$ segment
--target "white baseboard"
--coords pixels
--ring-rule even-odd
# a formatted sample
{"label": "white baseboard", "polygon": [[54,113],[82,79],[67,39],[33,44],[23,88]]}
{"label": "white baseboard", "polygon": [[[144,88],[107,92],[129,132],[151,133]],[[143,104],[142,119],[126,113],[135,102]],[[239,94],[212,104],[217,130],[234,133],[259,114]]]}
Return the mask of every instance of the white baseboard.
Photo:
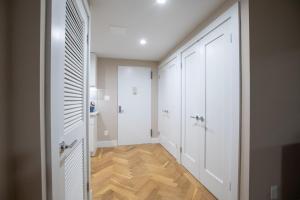
{"label": "white baseboard", "polygon": [[151,138],[151,143],[154,144],[159,144],[160,142],[160,138],[158,137],[156,138]]}
{"label": "white baseboard", "polygon": [[113,147],[117,146],[117,140],[111,140],[109,141],[99,141],[97,142],[97,146],[98,148],[109,147]]}
{"label": "white baseboard", "polygon": [[[109,141],[98,141],[97,144],[97,148],[110,147],[114,147],[118,146],[118,144],[117,140],[111,140]],[[160,143],[160,139],[159,137],[157,138],[151,138],[150,143],[153,144],[158,144]]]}

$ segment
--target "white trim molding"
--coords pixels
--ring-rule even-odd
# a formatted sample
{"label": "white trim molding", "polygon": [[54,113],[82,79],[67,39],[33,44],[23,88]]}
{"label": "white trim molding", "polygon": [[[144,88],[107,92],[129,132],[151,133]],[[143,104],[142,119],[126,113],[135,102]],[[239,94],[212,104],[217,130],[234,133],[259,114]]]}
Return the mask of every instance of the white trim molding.
{"label": "white trim molding", "polygon": [[158,137],[154,138],[151,138],[151,144],[160,144],[160,138]]}
{"label": "white trim molding", "polygon": [[107,141],[99,141],[97,142],[97,146],[98,148],[109,147],[114,147],[118,146],[117,141],[118,140],[111,140]]}

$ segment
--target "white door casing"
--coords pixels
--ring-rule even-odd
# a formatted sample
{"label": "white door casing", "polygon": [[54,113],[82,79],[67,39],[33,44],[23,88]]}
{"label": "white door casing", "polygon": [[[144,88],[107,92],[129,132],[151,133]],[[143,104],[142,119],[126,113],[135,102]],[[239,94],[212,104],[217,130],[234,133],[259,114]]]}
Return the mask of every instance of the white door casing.
{"label": "white door casing", "polygon": [[180,158],[181,124],[180,125],[181,117],[181,71],[180,66],[178,62],[178,58],[176,57],[169,62],[160,68],[159,73],[159,92],[158,99],[159,97],[158,114],[158,123],[160,135],[161,144],[180,162]]}
{"label": "white door casing", "polygon": [[141,67],[119,66],[118,71],[118,114],[118,145],[124,145],[141,144],[150,143],[151,137],[151,68],[147,67]]}
{"label": "white door casing", "polygon": [[89,154],[90,156],[94,156],[96,152],[97,148],[97,121],[98,117],[96,113],[95,115],[90,115],[89,122]]}
{"label": "white door casing", "polygon": [[49,168],[48,173],[48,185],[47,194],[49,199],[60,200],[82,200],[87,199],[87,144],[86,138],[87,134],[87,111],[88,107],[87,102],[87,81],[88,49],[88,17],[82,0],[52,0],[49,9],[51,13],[48,19],[50,36],[50,40],[48,56],[49,67],[46,71],[51,75],[47,81],[50,89],[48,93],[49,98],[47,103],[48,115],[47,119],[49,135],[48,134],[49,143],[47,151],[47,160]]}

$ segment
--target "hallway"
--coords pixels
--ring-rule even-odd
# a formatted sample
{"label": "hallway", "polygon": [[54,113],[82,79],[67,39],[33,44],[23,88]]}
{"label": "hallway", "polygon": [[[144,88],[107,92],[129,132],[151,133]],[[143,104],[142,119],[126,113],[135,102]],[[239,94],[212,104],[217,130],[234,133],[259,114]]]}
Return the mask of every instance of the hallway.
{"label": "hallway", "polygon": [[94,200],[109,200],[113,199],[126,200],[157,200],[161,199],[168,200],[181,200],[185,199],[192,200],[214,200],[215,198],[191,175],[181,166],[175,160],[160,144],[147,144],[145,145],[124,146],[113,148],[102,148],[97,150],[96,156],[92,158],[92,187]]}

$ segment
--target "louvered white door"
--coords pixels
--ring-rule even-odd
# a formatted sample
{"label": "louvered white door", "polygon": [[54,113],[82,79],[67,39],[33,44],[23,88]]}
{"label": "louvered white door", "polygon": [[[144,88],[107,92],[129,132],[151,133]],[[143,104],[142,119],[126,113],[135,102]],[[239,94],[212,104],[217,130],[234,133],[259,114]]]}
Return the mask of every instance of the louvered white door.
{"label": "louvered white door", "polygon": [[51,78],[50,82],[51,92],[51,102],[50,106],[51,122],[51,144],[52,190],[49,194],[51,199],[58,200],[82,200],[87,199],[86,185],[87,181],[87,147],[86,143],[87,123],[87,78],[86,80],[88,47],[87,43],[88,25],[87,15],[82,0],[52,0],[51,37]]}

